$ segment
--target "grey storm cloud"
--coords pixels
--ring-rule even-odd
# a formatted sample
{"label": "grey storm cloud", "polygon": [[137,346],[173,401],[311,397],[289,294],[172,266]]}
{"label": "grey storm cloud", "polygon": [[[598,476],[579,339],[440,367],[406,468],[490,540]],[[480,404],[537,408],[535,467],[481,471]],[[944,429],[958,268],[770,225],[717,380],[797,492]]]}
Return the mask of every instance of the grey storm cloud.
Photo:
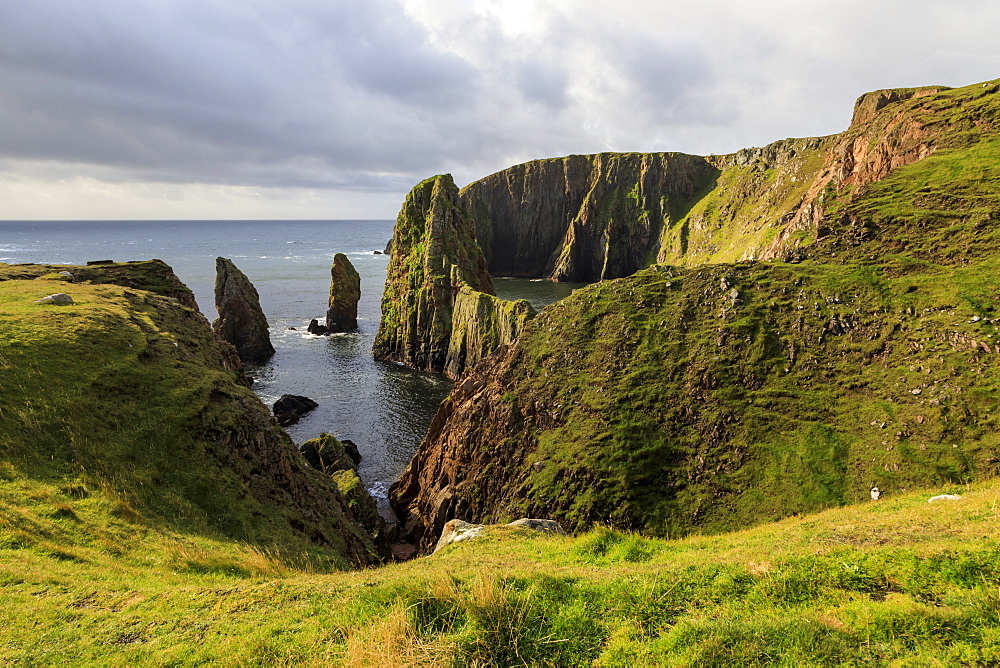
{"label": "grey storm cloud", "polygon": [[667,0],[630,0],[612,5],[601,0],[368,0],[361,2],[338,0],[14,0],[0,3],[0,182],[27,176],[66,183],[73,174],[108,183],[153,183],[400,193],[423,177],[449,170],[461,183],[529,158],[607,150],[677,150],[698,153],[723,152],[788,136],[837,132],[845,127],[854,97],[873,88],[938,83],[959,85],[1000,75],[1000,59],[991,27],[1000,21],[1000,4],[983,0],[953,3],[845,0],[680,3]]}
{"label": "grey storm cloud", "polygon": [[0,151],[6,157],[93,163],[134,169],[142,177],[240,182],[255,178],[270,185],[358,185],[357,171],[388,172],[417,168],[417,156],[431,157],[448,143],[428,132],[428,123],[415,123],[412,114],[454,113],[475,96],[474,70],[461,59],[429,47],[420,27],[383,3],[318,3],[299,6],[300,12],[279,11],[273,6],[255,9],[253,4],[182,2],[149,4],[95,0],[82,4],[35,0],[30,3],[5,3],[0,9]]}

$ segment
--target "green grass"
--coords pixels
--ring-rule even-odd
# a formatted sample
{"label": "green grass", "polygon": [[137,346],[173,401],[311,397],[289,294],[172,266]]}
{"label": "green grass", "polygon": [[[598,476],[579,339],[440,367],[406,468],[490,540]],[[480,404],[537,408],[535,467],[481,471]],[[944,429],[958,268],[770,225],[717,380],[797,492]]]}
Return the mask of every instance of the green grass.
{"label": "green grass", "polygon": [[[465,479],[450,487],[474,517],[498,521],[536,515],[550,516],[579,531],[599,522],[663,537],[693,531],[722,531],[862,500],[873,485],[897,491],[920,486],[969,482],[998,474],[1000,386],[994,325],[982,316],[996,300],[996,260],[969,267],[925,266],[917,274],[858,264],[753,264],[710,266],[689,270],[657,266],[628,278],[592,285],[545,309],[529,326],[507,357],[492,366],[489,391],[458,409],[451,422],[429,445],[459,440]],[[479,464],[499,459],[507,469],[502,475]]]}
{"label": "green grass", "polygon": [[[839,663],[947,665],[991,662],[1000,657],[1000,549],[993,529],[1000,516],[1000,486],[995,481],[908,493],[725,535],[665,541],[599,527],[574,539],[492,526],[482,538],[447,548],[438,555],[373,570],[328,574],[307,571],[243,544],[152,530],[137,532],[98,497],[81,499],[49,486],[3,482],[0,540],[0,653],[10,666],[67,663],[150,665],[213,663],[225,665],[723,665],[746,664],[826,665]],[[10,518],[45,539],[19,543]],[[939,492],[960,492],[960,501],[929,504],[926,498]]]}
{"label": "green grass", "polygon": [[[0,267],[0,472],[15,485],[77,489],[86,503],[106,504],[113,516],[141,527],[244,542],[294,560],[311,553],[319,566],[340,567],[373,561],[371,541],[355,523],[345,498],[330,480],[309,469],[285,433],[272,423],[267,409],[243,383],[231,348],[214,338],[204,316],[168,294],[190,295],[162,263],[131,263],[98,268],[67,267],[78,276],[73,283],[53,275],[51,268]],[[64,291],[75,299],[72,305],[34,304],[34,299]]]}

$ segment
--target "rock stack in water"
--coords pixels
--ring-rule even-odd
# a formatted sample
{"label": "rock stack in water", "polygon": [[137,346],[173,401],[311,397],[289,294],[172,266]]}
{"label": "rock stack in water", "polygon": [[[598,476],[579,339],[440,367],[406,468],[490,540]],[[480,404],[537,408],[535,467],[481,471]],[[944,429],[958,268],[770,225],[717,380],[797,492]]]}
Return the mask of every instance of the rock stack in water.
{"label": "rock stack in water", "polygon": [[268,324],[260,306],[258,293],[247,277],[229,260],[219,256],[216,261],[215,303],[219,316],[212,324],[213,330],[224,340],[232,344],[236,349],[241,360],[245,363],[263,363],[271,357],[275,351],[269,339]]}
{"label": "rock stack in water", "polygon": [[361,294],[359,274],[344,253],[336,253],[331,270],[331,279],[326,326],[326,333],[352,332],[357,330],[357,308]]}
{"label": "rock stack in water", "polygon": [[373,349],[375,359],[396,361],[417,369],[441,372],[457,378],[468,367],[501,345],[511,343],[534,312],[526,301],[509,302],[496,298],[483,254],[476,240],[475,224],[460,203],[458,190],[449,174],[426,179],[410,192],[397,219],[391,244],[391,253],[382,305],[382,319]]}

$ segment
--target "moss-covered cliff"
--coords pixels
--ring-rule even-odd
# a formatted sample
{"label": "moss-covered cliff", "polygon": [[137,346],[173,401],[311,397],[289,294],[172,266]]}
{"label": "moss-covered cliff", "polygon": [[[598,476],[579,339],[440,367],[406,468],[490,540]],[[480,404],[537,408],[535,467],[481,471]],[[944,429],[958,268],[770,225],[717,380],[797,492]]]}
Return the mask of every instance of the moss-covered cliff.
{"label": "moss-covered cliff", "polygon": [[[352,514],[348,500],[328,478],[310,468],[258,398],[243,383],[242,367],[234,349],[214,335],[207,321],[194,307],[193,296],[161,261],[88,267],[0,266],[0,471],[5,482],[42,481],[113,500],[120,517],[134,523],[250,543],[277,554],[297,556],[307,553],[341,567],[376,563],[382,556]],[[69,294],[75,302],[69,305],[34,304],[34,300],[57,291]],[[68,270],[73,280],[58,274]]]}
{"label": "moss-covered cliff", "polygon": [[382,305],[382,318],[373,349],[376,359],[396,361],[417,369],[442,372],[457,378],[465,368],[502,344],[512,342],[523,322],[534,313],[527,303],[510,304],[495,297],[485,260],[477,242],[473,222],[459,201],[458,190],[449,174],[425,180],[410,192],[397,219],[391,244],[391,253]]}
{"label": "moss-covered cliff", "polygon": [[625,154],[605,153],[535,161],[518,165],[463,187],[461,201],[475,219],[478,239],[488,260],[490,272],[496,276],[549,277],[559,281],[586,282],[629,275],[655,259],[662,229],[683,217],[687,210],[711,185],[719,170],[704,158],[677,153]]}
{"label": "moss-covered cliff", "polygon": [[[527,515],[553,517],[576,529],[601,521],[660,534],[721,530],[865,498],[872,484],[894,491],[916,486],[996,475],[1000,376],[992,358],[1000,353],[994,325],[1000,292],[997,224],[1000,207],[1000,87],[991,85],[862,98],[853,128],[839,137],[801,143],[789,141],[719,160],[721,188],[690,209],[686,256],[704,261],[735,258],[737,251],[703,242],[729,226],[725,239],[745,228],[757,255],[782,254],[795,262],[718,264],[689,269],[661,266],[581,290],[535,318],[512,348],[476,367],[446,402],[392,496],[413,537],[427,547],[446,519],[501,520]],[[739,221],[759,220],[793,202],[792,213],[778,219],[783,231],[769,237]],[[769,175],[753,166],[784,163],[771,189],[753,185]],[[807,188],[789,175],[809,173],[823,150],[823,165]]]}
{"label": "moss-covered cliff", "polygon": [[533,161],[498,172],[462,188],[462,202],[475,219],[478,237],[493,275],[545,277],[561,281],[589,281],[626,276],[655,262],[684,266],[756,259],[777,259],[794,256],[797,249],[826,235],[845,203],[856,200],[869,186],[884,179],[892,170],[920,161],[939,150],[964,146],[968,142],[978,142],[995,122],[988,111],[996,84],[990,82],[955,90],[940,86],[876,91],[858,98],[850,128],[842,134],[819,138],[787,139],[727,155],[703,157],[669,153],[588,155]]}

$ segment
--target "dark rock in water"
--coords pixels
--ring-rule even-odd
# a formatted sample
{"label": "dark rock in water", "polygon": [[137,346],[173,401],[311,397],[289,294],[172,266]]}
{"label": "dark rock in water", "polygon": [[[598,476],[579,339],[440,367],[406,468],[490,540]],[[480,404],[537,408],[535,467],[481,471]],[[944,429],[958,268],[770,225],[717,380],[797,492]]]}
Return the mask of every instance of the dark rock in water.
{"label": "dark rock in water", "polygon": [[297,328],[295,327],[289,327],[288,330],[291,331],[297,331]]}
{"label": "dark rock in water", "polygon": [[346,452],[356,466],[361,463],[362,457],[356,445],[353,441],[346,439],[340,441]]}
{"label": "dark rock in water", "polygon": [[87,261],[87,266],[101,265],[105,265],[114,264],[114,260],[97,260],[95,261]]}
{"label": "dark rock in water", "polygon": [[279,425],[286,426],[297,423],[301,416],[317,407],[318,403],[304,396],[286,394],[281,397],[273,406],[272,412],[277,419]]}
{"label": "dark rock in water", "polygon": [[351,332],[357,330],[357,306],[361,295],[359,275],[344,253],[336,253],[331,270],[331,279],[326,326],[327,333]]}
{"label": "dark rock in water", "polygon": [[[304,442],[298,448],[309,464],[315,469],[329,475],[337,471],[356,469],[361,456],[357,454],[357,449],[350,441],[341,441],[329,433],[324,432],[317,437]],[[346,445],[351,443],[350,448]]]}
{"label": "dark rock in water", "polygon": [[324,335],[328,333],[327,326],[318,324],[318,319],[312,319],[309,324],[307,328],[308,333],[315,335]]}
{"label": "dark rock in water", "polygon": [[216,261],[215,303],[219,316],[212,324],[213,329],[221,338],[234,346],[243,362],[262,363],[270,358],[275,351],[269,339],[268,324],[260,306],[258,293],[247,277],[229,259],[218,257]]}
{"label": "dark rock in water", "polygon": [[374,250],[376,251],[373,251],[373,255],[382,255],[384,254],[383,251],[378,250]]}

